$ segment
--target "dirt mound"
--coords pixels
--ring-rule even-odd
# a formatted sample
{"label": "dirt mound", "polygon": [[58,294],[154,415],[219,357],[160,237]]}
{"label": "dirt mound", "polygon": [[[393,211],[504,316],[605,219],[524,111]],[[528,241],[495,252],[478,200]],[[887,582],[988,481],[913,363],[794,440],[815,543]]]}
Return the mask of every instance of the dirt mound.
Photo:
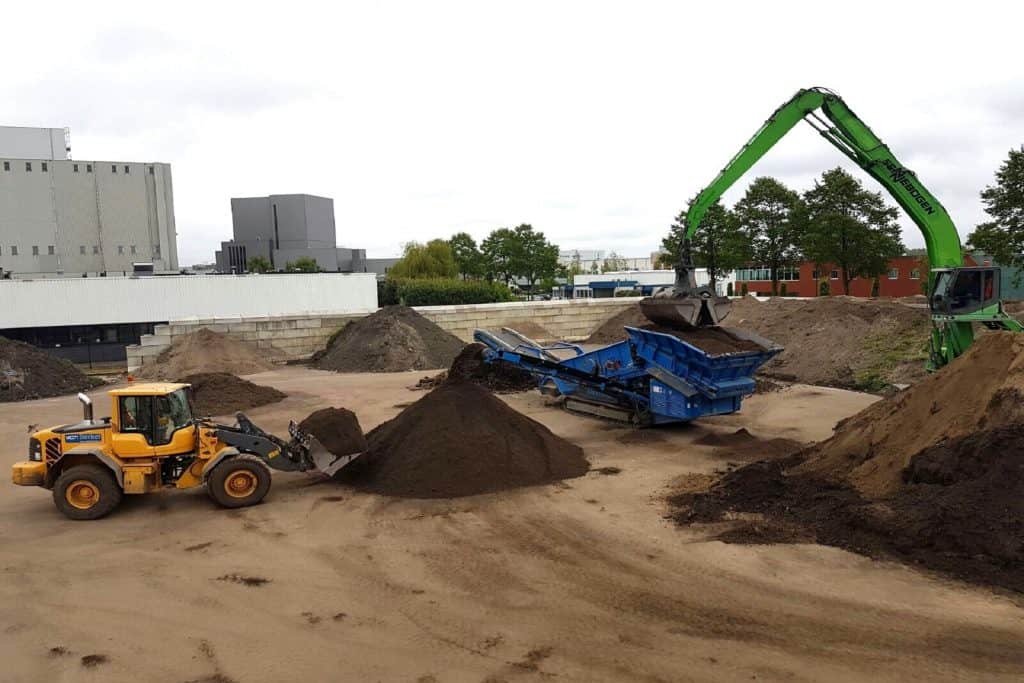
{"label": "dirt mound", "polygon": [[590,467],[579,447],[555,435],[545,426],[515,411],[482,387],[469,382],[452,382],[440,386],[368,435],[369,451],[361,467],[354,472],[351,481],[363,489],[391,496],[418,498],[443,498],[473,495],[553,482],[586,474]]}
{"label": "dirt mound", "polygon": [[805,539],[879,556],[895,556],[968,579],[1024,591],[1024,451],[1024,337],[1011,333],[995,333],[981,336],[962,358],[900,394],[876,403],[838,425],[832,438],[782,460],[756,462],[727,474],[707,492],[682,494],[673,499],[677,522],[718,521],[738,512],[762,514],[764,520],[726,532],[724,540],[766,542]]}
{"label": "dirt mound", "polygon": [[748,296],[734,300],[727,324],[743,329],[751,330],[783,346],[785,350],[762,367],[762,374],[790,381],[877,392],[894,383],[912,383],[924,377],[930,321],[927,308],[911,306],[888,299],[864,299],[842,296],[806,299],[773,298],[763,302]]}
{"label": "dirt mound", "polygon": [[387,306],[366,317],[348,324],[335,336],[327,349],[313,362],[316,368],[341,372],[395,372],[448,367],[464,346],[463,342],[410,308],[403,306]]}
{"label": "dirt mound", "polygon": [[724,328],[707,328],[683,331],[651,323],[643,315],[638,306],[627,308],[614,316],[603,324],[582,343],[589,344],[612,344],[628,338],[623,326],[628,326],[672,335],[697,347],[713,355],[746,351],[762,350],[760,346],[753,342],[732,336]]}
{"label": "dirt mound", "polygon": [[0,337],[0,402],[23,400],[56,396],[88,389],[91,385],[89,378],[70,362],[52,356],[37,348],[25,343]]}
{"label": "dirt mound", "polygon": [[484,345],[477,343],[470,343],[463,350],[454,360],[450,369],[433,376],[421,378],[411,389],[416,390],[430,390],[450,381],[467,381],[481,386],[495,393],[515,393],[536,388],[538,383],[531,374],[516,367],[503,363],[485,363],[483,357]]}
{"label": "dirt mound", "polygon": [[791,454],[801,449],[801,443],[785,438],[762,438],[754,435],[744,428],[740,428],[734,432],[725,434],[710,432],[694,441],[695,445],[710,446],[720,450],[731,460],[744,461],[777,458]]}
{"label": "dirt mound", "polygon": [[192,384],[193,407],[197,414],[206,416],[219,415],[226,415],[283,400],[287,395],[274,388],[255,384],[229,373],[201,373],[184,376],[176,381]]}
{"label": "dirt mound", "polygon": [[361,452],[367,450],[367,442],[357,418],[353,412],[343,408],[330,407],[318,410],[308,416],[299,423],[299,428],[303,431],[316,437],[327,450],[338,456]]}
{"label": "dirt mound", "polygon": [[254,346],[202,327],[195,332],[174,339],[173,343],[153,360],[143,366],[135,375],[140,378],[151,380],[170,380],[187,375],[210,373],[230,373],[236,375],[253,374],[273,369],[273,365],[265,353]]}

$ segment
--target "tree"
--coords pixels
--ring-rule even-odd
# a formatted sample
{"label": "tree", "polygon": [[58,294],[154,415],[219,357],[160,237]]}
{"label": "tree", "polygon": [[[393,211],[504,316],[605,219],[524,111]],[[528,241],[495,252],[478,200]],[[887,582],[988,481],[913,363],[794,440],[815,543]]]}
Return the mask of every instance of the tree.
{"label": "tree", "polygon": [[1000,265],[1018,268],[1013,284],[1019,284],[1023,271],[1019,270],[1024,264],[1024,147],[1018,150],[1011,149],[1007,158],[995,173],[996,184],[987,186],[980,194],[986,212],[992,220],[979,224],[968,238],[968,245],[989,255]]}
{"label": "tree", "polygon": [[465,279],[477,279],[483,275],[483,256],[474,239],[466,232],[455,233],[448,241],[459,272]]}
{"label": "tree", "polygon": [[[711,287],[728,272],[744,265],[750,260],[752,251],[746,235],[740,231],[734,214],[722,205],[718,200],[707,210],[691,240],[691,252],[695,265],[707,268]],[[686,220],[687,209],[680,212],[671,227],[668,235],[662,240],[661,247],[667,254],[659,255],[659,262],[668,264],[674,268],[674,262],[687,227]]]}
{"label": "tree", "polygon": [[448,241],[441,239],[434,239],[425,244],[410,242],[405,245],[402,258],[389,270],[389,277],[415,279],[444,278],[454,279],[458,274],[458,269],[452,249]]}
{"label": "tree", "polygon": [[614,250],[609,253],[608,257],[604,259],[600,269],[602,273],[625,270],[627,261],[619,255]]}
{"label": "tree", "polygon": [[497,280],[507,284],[515,278],[515,267],[516,253],[518,249],[518,240],[514,231],[508,228],[501,228],[491,232],[483,241],[480,246],[484,276],[490,281]]}
{"label": "tree", "polygon": [[802,244],[807,257],[818,264],[821,270],[827,265],[837,265],[844,287],[844,292],[849,293],[851,281],[856,277],[875,278],[886,272],[890,259],[904,252],[897,220],[897,209],[886,204],[880,193],[867,191],[860,181],[839,167],[825,173],[804,196],[807,214]]}
{"label": "tree", "polygon": [[273,268],[269,260],[265,257],[261,255],[250,257],[247,261],[247,270],[252,273],[264,273],[271,272]]}
{"label": "tree", "polygon": [[285,271],[291,273],[313,273],[320,272],[320,268],[315,259],[306,256],[297,258],[294,262],[286,262]]}
{"label": "tree", "polygon": [[750,248],[749,257],[758,264],[769,268],[772,294],[777,296],[780,270],[784,267],[796,264],[800,258],[799,246],[804,214],[801,200],[798,194],[774,178],[768,177],[759,177],[752,182],[745,195],[734,207],[734,212],[739,229]]}
{"label": "tree", "polygon": [[514,255],[513,266],[515,275],[525,278],[531,289],[538,279],[555,276],[558,264],[558,246],[550,243],[542,232],[536,231],[528,224],[521,224],[514,229],[517,248]]}

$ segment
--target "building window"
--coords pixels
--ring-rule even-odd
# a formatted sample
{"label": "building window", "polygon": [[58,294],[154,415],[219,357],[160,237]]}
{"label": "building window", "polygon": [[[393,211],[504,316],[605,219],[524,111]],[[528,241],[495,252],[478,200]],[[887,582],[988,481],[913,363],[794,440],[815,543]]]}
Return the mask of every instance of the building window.
{"label": "building window", "polygon": [[39,248],[37,245],[33,245],[35,246],[32,246],[32,255],[34,256],[38,256],[39,254]]}
{"label": "building window", "polygon": [[838,280],[839,278],[839,271],[837,270],[831,270],[830,275],[830,279],[834,280]]}
{"label": "building window", "polygon": [[130,248],[130,252],[133,256],[134,255],[137,253],[136,245],[131,245]]}
{"label": "building window", "polygon": [[86,253],[86,249],[85,245],[81,245],[80,248],[80,255],[85,255]]}
{"label": "building window", "polygon": [[11,170],[9,161],[4,161],[3,164],[3,170],[7,172]]}
{"label": "building window", "polygon": [[112,164],[111,167],[111,172],[114,174],[118,173],[117,172],[117,168],[116,164]]}
{"label": "building window", "polygon": [[899,271],[896,267],[888,270],[888,280],[895,280],[899,279]]}
{"label": "building window", "polygon": [[55,246],[53,245],[49,245],[47,249],[48,251],[48,255],[54,255],[55,253]]}
{"label": "building window", "polygon": [[32,166],[31,162],[25,162],[25,166],[26,172],[31,172],[32,170]]}
{"label": "building window", "polygon": [[73,171],[74,173],[78,173],[79,171],[79,166],[76,162],[74,165],[73,163]]}
{"label": "building window", "polygon": [[917,269],[912,269],[910,272],[910,279],[912,279],[916,280],[920,279],[920,271]]}
{"label": "building window", "polygon": [[148,171],[150,175],[154,175],[154,166],[150,165],[149,167],[148,165]]}
{"label": "building window", "polygon": [[86,164],[86,172],[88,173],[92,173],[93,171],[93,169],[92,164]]}
{"label": "building window", "polygon": [[47,162],[43,161],[42,163],[41,161],[41,171],[44,172],[48,172],[48,166]]}
{"label": "building window", "polygon": [[18,247],[16,246],[11,246],[11,255],[13,256],[17,256],[18,254]]}
{"label": "building window", "polygon": [[[736,281],[771,281],[771,269],[767,267],[739,269],[736,272]],[[777,273],[779,281],[799,281],[799,269],[790,267],[779,268]]]}
{"label": "building window", "polygon": [[100,250],[99,245],[93,245],[92,249],[92,253],[97,256],[100,252]]}
{"label": "building window", "polygon": [[130,170],[128,165],[124,165],[124,172],[126,175],[130,173]]}
{"label": "building window", "polygon": [[124,253],[124,246],[122,245],[118,245],[118,253],[119,255],[123,255]]}

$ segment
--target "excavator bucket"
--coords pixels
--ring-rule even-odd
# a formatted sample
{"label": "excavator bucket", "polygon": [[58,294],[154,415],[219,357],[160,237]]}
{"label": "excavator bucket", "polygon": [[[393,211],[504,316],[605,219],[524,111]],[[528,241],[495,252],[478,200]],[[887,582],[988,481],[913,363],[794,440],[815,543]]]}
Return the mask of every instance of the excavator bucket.
{"label": "excavator bucket", "polygon": [[685,329],[718,325],[729,313],[732,304],[728,297],[719,296],[707,287],[701,287],[685,295],[676,294],[658,295],[645,298],[640,301],[641,311],[647,319],[656,324],[675,329]]}

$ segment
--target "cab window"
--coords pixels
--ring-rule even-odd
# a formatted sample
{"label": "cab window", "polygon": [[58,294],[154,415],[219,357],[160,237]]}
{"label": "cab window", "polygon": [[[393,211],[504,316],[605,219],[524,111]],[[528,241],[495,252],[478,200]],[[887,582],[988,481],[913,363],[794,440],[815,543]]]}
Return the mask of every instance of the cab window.
{"label": "cab window", "polygon": [[139,433],[144,435],[148,443],[153,443],[153,430],[152,397],[146,396],[122,396],[119,401],[120,425],[120,431],[124,433]]}
{"label": "cab window", "polygon": [[180,429],[191,425],[192,417],[187,395],[184,388],[166,395],[155,397],[156,413],[156,423],[154,445],[160,445],[170,443],[175,432]]}

